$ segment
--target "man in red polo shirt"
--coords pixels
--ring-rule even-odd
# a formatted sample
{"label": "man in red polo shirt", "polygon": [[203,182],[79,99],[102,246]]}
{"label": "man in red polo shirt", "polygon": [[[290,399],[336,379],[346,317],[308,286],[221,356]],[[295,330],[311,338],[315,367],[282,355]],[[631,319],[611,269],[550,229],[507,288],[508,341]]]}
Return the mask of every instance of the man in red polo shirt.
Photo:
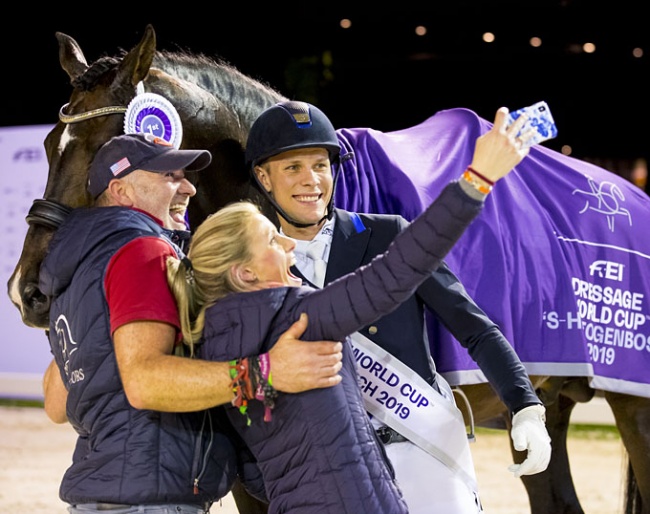
{"label": "man in red polo shirt", "polygon": [[[185,210],[196,189],[186,176],[210,165],[211,153],[200,150],[177,150],[145,134],[129,134],[113,138],[98,151],[89,171],[88,190],[97,201],[94,208],[74,210],[56,232],[41,270],[40,285],[52,299],[49,338],[54,359],[44,375],[45,411],[54,422],[69,421],[80,434],[73,460],[62,481],[60,496],[72,513],[105,511],[134,512],[146,505],[146,512],[207,512],[210,504],[230,492],[237,471],[236,448],[220,418],[220,410],[210,408],[231,402],[233,395],[228,362],[209,362],[177,355],[180,320],[166,280],[165,261],[169,255],[184,255],[175,242],[180,231],[185,231]],[[341,343],[324,341],[304,343],[297,340],[306,326],[305,319],[288,330],[269,353],[275,389],[292,393],[336,384],[340,381]]]}

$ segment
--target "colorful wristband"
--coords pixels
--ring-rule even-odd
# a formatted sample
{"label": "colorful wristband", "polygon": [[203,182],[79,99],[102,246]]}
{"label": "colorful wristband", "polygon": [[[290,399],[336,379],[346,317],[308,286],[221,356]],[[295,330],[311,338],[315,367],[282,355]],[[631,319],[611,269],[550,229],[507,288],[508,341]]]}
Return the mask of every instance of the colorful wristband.
{"label": "colorful wristband", "polygon": [[487,186],[480,182],[476,180],[476,179],[469,171],[465,171],[461,177],[474,188],[481,193],[485,195],[489,194],[492,190],[492,186],[490,185]]}

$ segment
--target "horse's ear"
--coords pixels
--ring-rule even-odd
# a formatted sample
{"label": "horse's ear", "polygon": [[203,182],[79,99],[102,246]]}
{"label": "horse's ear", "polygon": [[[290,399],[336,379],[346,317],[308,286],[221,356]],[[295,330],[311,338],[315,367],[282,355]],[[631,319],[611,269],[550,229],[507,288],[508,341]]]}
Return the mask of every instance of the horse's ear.
{"label": "horse's ear", "polygon": [[69,36],[60,32],[54,33],[59,43],[59,58],[61,66],[70,78],[71,83],[77,78],[84,74],[88,68],[87,62],[81,49],[75,40]]}
{"label": "horse's ear", "polygon": [[143,36],[140,42],[132,49],[127,54],[121,62],[115,79],[114,84],[120,85],[129,82],[135,87],[139,83],[145,79],[152,64],[155,53],[156,45],[156,39],[154,30],[152,25],[147,25]]}

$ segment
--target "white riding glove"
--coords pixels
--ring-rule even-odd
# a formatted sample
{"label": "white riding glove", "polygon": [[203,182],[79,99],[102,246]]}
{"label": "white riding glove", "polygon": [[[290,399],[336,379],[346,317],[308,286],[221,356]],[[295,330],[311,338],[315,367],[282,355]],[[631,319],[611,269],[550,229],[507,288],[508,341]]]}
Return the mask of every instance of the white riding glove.
{"label": "white riding glove", "polygon": [[527,458],[520,464],[513,464],[507,468],[512,472],[516,478],[526,475],[532,475],[546,470],[551,457],[551,440],[545,425],[545,408],[541,405],[534,405],[525,408],[515,414],[512,419],[511,436],[515,450],[520,451],[528,450]]}

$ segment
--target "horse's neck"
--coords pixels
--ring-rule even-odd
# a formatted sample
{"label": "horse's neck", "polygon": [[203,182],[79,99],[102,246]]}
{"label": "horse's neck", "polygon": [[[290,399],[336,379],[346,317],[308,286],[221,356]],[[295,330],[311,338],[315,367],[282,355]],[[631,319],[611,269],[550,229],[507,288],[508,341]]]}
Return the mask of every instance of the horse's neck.
{"label": "horse's neck", "polygon": [[[236,114],[239,123],[247,134],[250,127],[259,114],[268,107],[286,98],[269,87],[241,73],[233,67],[208,60],[183,66],[161,57],[155,63],[156,68],[152,68],[147,81],[152,83],[152,87],[158,87],[165,91],[158,94],[172,93],[178,97],[177,87],[182,85],[182,94],[188,94],[195,100],[199,100],[205,105],[219,106]],[[170,78],[165,89],[165,81],[156,81],[156,75],[160,78],[161,74],[166,74]]]}
{"label": "horse's neck", "polygon": [[151,69],[144,83],[144,92],[160,95],[172,103],[178,112],[185,125],[190,119],[192,124],[199,124],[203,125],[214,121],[214,110],[217,106],[217,98],[206,90],[193,83],[172,76],[161,70]]}

